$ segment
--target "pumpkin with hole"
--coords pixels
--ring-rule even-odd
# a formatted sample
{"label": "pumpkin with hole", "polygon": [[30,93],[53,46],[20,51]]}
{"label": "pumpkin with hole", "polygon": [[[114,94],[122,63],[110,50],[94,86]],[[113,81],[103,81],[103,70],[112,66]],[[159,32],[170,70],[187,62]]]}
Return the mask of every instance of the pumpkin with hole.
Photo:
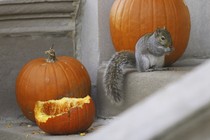
{"label": "pumpkin with hole", "polygon": [[190,30],[190,17],[188,9],[183,0],[115,0],[112,6],[110,13],[110,30],[113,43],[116,51],[126,50],[130,50],[134,51],[136,42],[138,41],[138,39],[147,33],[150,33],[154,31],[159,27],[166,27],[171,34],[175,50],[171,54],[166,56],[166,60],[165,65],[169,65],[175,62],[179,58],[181,57],[185,50],[187,46],[189,38]]}
{"label": "pumpkin with hole", "polygon": [[59,99],[63,97],[84,97],[90,94],[90,78],[84,66],[77,60],[73,58],[66,56],[62,56],[56,57],[54,49],[51,49],[45,53],[49,55],[48,59],[42,58],[38,58],[33,60],[29,62],[23,67],[18,75],[16,82],[16,96],[17,102],[25,116],[32,121],[35,121],[34,116],[34,108],[36,101],[45,101],[53,99]]}
{"label": "pumpkin with hole", "polygon": [[92,99],[89,95],[84,98],[69,98],[65,97],[59,100],[39,101],[35,104],[35,108],[34,110],[36,122],[40,129],[49,134],[71,134],[80,133],[85,131],[90,127],[94,120],[95,116],[95,107]]}

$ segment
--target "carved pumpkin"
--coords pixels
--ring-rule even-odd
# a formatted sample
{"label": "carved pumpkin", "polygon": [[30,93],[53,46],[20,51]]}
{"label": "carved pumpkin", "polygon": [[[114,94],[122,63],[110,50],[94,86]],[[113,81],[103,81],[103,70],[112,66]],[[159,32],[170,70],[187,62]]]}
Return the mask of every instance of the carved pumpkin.
{"label": "carved pumpkin", "polygon": [[95,117],[95,107],[93,101],[90,97],[91,96],[87,96],[84,98],[67,98],[65,97],[59,100],[39,101],[36,103],[34,111],[35,113],[35,117],[37,125],[45,132],[49,133],[50,134],[71,134],[83,132],[89,128],[93,122]]}
{"label": "carved pumpkin", "polygon": [[187,46],[189,38],[190,28],[190,18],[188,9],[183,0],[115,0],[111,9],[110,16],[110,28],[112,40],[116,51],[126,50],[130,50],[134,51],[136,43],[140,37],[147,33],[154,32],[157,27],[166,27],[172,35],[173,43],[175,51],[166,57],[165,65],[169,65],[176,61],[177,59],[181,57],[185,50]]}
{"label": "carved pumpkin", "polygon": [[55,57],[55,53],[53,49],[49,49],[51,50],[45,52],[49,55],[49,59],[42,58],[38,58],[33,60],[29,62],[23,67],[18,76],[16,82],[16,98],[19,105],[24,115],[30,120],[35,121],[34,116],[34,106],[36,101],[44,101],[54,99],[59,99],[63,97],[84,97],[90,94],[90,79],[88,74],[84,66],[77,60],[73,58],[67,56],[63,56]]}

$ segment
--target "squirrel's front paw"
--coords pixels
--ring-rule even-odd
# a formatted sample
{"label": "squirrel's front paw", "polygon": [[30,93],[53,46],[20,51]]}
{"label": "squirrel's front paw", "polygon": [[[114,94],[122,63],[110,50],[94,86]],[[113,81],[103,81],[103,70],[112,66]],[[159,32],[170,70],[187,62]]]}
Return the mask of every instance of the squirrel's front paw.
{"label": "squirrel's front paw", "polygon": [[145,70],[145,72],[153,72],[155,70],[152,68]]}
{"label": "squirrel's front paw", "polygon": [[174,50],[176,49],[172,46],[171,48],[170,46],[170,52],[176,51]]}
{"label": "squirrel's front paw", "polygon": [[167,55],[173,52],[175,49],[174,47],[169,47],[165,49],[165,52]]}

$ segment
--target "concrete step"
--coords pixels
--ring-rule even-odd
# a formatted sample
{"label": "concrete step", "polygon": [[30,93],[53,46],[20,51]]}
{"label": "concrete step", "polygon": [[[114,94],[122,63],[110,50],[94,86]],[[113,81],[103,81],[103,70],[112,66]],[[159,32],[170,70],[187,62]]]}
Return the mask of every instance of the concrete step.
{"label": "concrete step", "polygon": [[124,111],[138,102],[139,102],[149,96],[156,91],[164,87],[170,83],[180,79],[181,77],[190,71],[196,66],[202,62],[198,61],[193,60],[197,63],[192,63],[192,61],[189,61],[185,62],[186,60],[177,63],[176,65],[175,63],[173,67],[170,67],[168,71],[164,71],[144,72],[145,73],[134,72],[133,73],[134,69],[127,69],[127,73],[128,72],[125,76],[124,85],[125,101],[122,105],[118,105],[112,104],[105,94],[103,84],[103,76],[106,64],[104,64],[100,67],[98,71],[97,90],[97,98],[96,102],[97,106],[97,116],[101,118],[110,118],[119,114]]}
{"label": "concrete step", "polygon": [[210,78],[209,72],[210,66],[210,59],[209,61],[195,69],[191,72],[182,77],[181,79],[154,93],[150,96],[136,105],[132,107],[117,117],[111,124],[104,127],[95,133],[91,134],[86,140],[105,140],[109,139],[120,140],[129,140],[127,139],[136,140],[209,140],[210,136],[209,130],[210,128],[210,96],[209,92]]}

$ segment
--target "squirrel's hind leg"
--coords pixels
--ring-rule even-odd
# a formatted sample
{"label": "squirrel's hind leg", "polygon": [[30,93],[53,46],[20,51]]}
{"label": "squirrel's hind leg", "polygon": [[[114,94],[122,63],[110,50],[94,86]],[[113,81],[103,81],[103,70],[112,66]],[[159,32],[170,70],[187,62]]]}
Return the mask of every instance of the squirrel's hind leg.
{"label": "squirrel's hind leg", "polygon": [[136,65],[137,71],[144,72],[146,72],[150,67],[150,62],[148,58],[146,56],[142,55],[141,57],[136,58]]}

